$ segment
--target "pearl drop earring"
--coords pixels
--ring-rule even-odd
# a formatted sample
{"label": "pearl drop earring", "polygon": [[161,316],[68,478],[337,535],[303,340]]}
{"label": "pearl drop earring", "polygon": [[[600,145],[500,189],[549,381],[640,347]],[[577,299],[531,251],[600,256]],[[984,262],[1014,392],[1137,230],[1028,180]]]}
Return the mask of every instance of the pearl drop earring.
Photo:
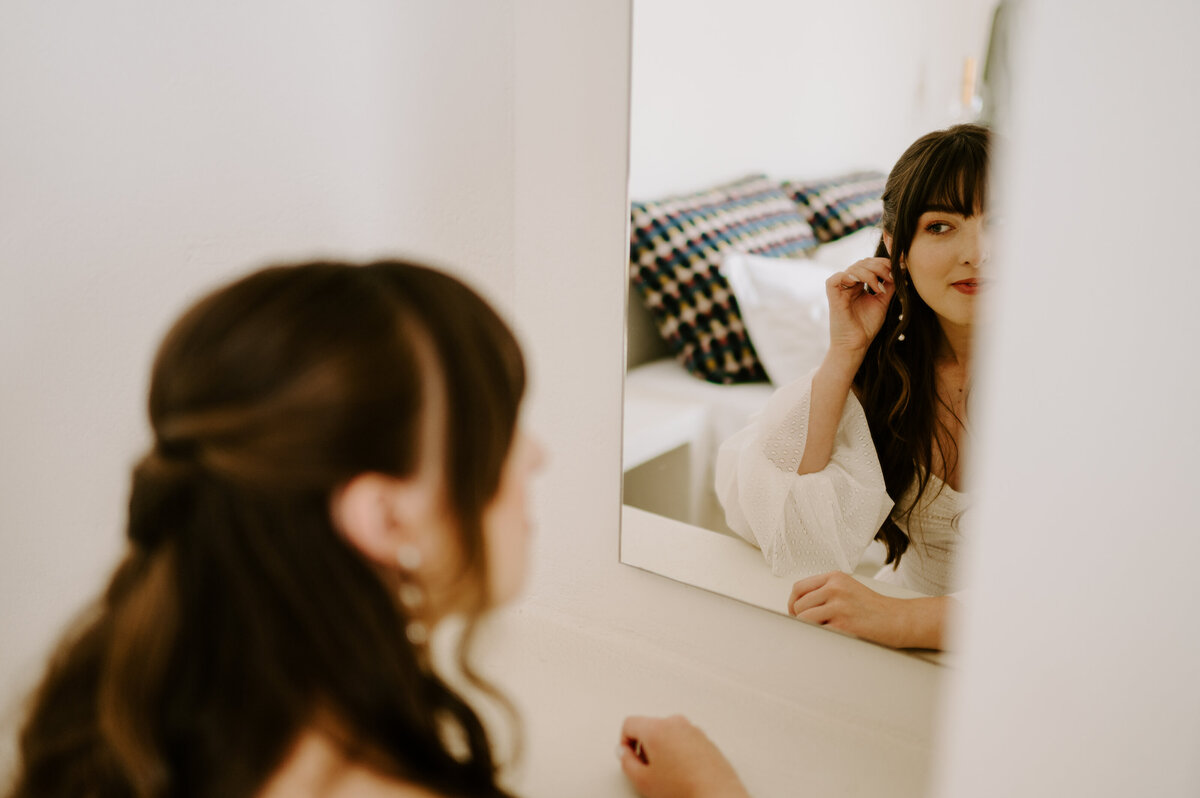
{"label": "pearl drop earring", "polygon": [[397,546],[396,557],[397,562],[402,570],[410,573],[415,571],[420,568],[423,559],[420,550],[414,545],[410,543],[404,543]]}
{"label": "pearl drop earring", "polygon": [[400,569],[402,581],[398,591],[398,599],[410,619],[405,628],[406,637],[414,645],[422,645],[428,641],[428,630],[425,624],[418,620],[411,619],[415,612],[425,605],[426,601],[425,591],[412,578],[421,565],[423,560],[420,550],[412,544],[407,543],[398,545],[396,552],[396,559]]}

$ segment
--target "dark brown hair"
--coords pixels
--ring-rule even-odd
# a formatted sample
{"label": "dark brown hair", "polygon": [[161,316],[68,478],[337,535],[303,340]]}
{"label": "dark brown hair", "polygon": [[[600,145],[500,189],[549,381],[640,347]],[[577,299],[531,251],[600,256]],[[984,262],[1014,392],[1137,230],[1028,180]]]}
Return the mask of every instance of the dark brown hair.
{"label": "dark brown hair", "polygon": [[[911,145],[892,168],[883,195],[882,229],[893,238],[890,253],[882,239],[875,256],[889,258],[897,292],[882,327],[870,345],[854,381],[867,418],[889,494],[898,505],[875,536],[887,546],[887,562],[897,564],[909,545],[909,538],[893,519],[895,515],[910,516],[928,488],[935,446],[948,469],[957,462],[958,452],[945,450],[954,441],[938,420],[937,407],[945,401],[937,394],[935,362],[945,338],[934,311],[920,297],[900,261],[908,255],[921,214],[932,208],[947,208],[968,218],[982,211],[986,202],[989,155],[989,131],[982,126],[967,124],[927,134]],[[898,504],[915,480],[918,487],[913,501],[903,508]]]}
{"label": "dark brown hair", "polygon": [[156,444],[134,469],[128,520],[129,549],[103,595],[55,654],[21,735],[21,765],[12,798],[56,796],[251,796],[261,789],[301,732],[315,727],[335,739],[348,757],[388,775],[449,795],[503,796],[484,726],[473,711],[430,667],[428,651],[405,638],[406,615],[386,577],[335,530],[328,510],[333,490],[364,471],[405,477],[419,468],[422,406],[430,380],[441,380],[447,404],[444,438],[446,502],[456,517],[465,583],[478,586],[467,603],[468,627],[459,650],[459,664],[473,680],[466,654],[473,625],[487,601],[487,559],[480,518],[496,490],[513,437],[525,379],[522,356],[509,329],[485,301],[457,280],[431,269],[399,261],[358,265],[312,263],[261,270],[201,300],[165,337],[154,366],[148,408]]}

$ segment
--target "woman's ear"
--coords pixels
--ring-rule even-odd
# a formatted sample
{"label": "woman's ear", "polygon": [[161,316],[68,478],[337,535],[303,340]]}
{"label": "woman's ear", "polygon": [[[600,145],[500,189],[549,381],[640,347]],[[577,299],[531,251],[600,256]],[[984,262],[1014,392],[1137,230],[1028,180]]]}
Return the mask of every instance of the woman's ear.
{"label": "woman's ear", "polygon": [[355,477],[335,492],[331,499],[331,516],[335,527],[363,554],[376,563],[390,567],[396,564],[397,551],[403,545],[413,545],[424,549],[420,531],[427,527],[432,504],[431,487],[423,481],[398,479],[377,473],[364,473]]}
{"label": "woman's ear", "polygon": [[882,235],[882,239],[884,246],[888,253],[889,257],[890,257],[892,250],[892,245],[893,239],[892,235],[885,231],[884,231]]}

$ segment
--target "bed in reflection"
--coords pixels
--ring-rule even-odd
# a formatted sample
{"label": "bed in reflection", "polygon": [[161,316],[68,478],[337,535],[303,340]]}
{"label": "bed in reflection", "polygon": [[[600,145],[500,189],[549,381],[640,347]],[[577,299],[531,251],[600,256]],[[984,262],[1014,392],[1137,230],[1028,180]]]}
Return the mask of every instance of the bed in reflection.
{"label": "bed in reflection", "polygon": [[[758,174],[691,193],[632,201],[624,438],[624,504],[731,536],[714,489],[714,466],[718,447],[760,411],[776,387],[806,375],[819,364],[828,344],[828,313],[823,283],[830,274],[876,251],[883,174],[859,171],[817,180],[785,181]],[[859,571],[872,574],[882,561],[882,549],[869,551]]]}

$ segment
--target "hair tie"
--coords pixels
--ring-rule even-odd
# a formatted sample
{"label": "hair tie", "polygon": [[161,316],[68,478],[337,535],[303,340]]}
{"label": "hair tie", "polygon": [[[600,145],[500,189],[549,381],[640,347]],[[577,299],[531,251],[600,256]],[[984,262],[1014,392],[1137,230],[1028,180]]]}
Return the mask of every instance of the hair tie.
{"label": "hair tie", "polygon": [[134,468],[129,504],[128,537],[134,543],[148,550],[156,549],[172,532],[185,524],[187,517],[191,514],[195,491],[201,470],[191,455],[195,446],[180,446],[159,440]]}
{"label": "hair tie", "polygon": [[193,461],[197,450],[196,442],[188,440],[170,439],[157,435],[151,453],[159,455],[165,462],[182,464]]}

